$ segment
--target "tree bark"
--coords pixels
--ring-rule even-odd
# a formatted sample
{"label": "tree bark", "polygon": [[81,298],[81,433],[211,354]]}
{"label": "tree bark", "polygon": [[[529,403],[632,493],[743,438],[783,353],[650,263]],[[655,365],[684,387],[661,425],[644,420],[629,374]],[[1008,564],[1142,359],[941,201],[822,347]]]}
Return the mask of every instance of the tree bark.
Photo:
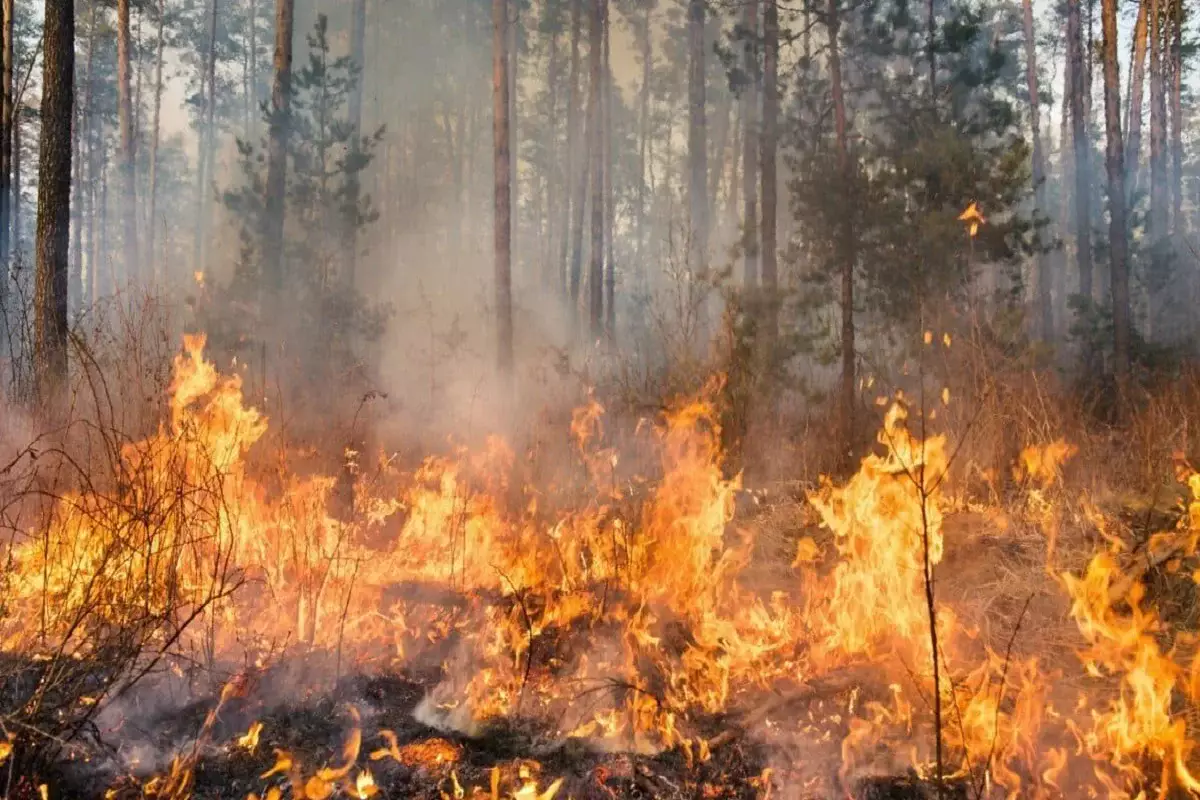
{"label": "tree bark", "polygon": [[1124,152],[1120,122],[1119,71],[1117,57],[1118,42],[1116,12],[1117,0],[1102,0],[1102,21],[1106,139],[1106,160],[1110,217],[1109,241],[1115,356],[1114,363],[1118,392],[1118,407],[1122,406],[1130,370],[1131,314],[1128,263],[1128,249],[1124,178]]}
{"label": "tree bark", "polygon": [[562,185],[566,176],[559,150],[558,89],[560,81],[561,60],[556,19],[547,26],[548,70],[547,85],[548,101],[544,145],[547,160],[545,189],[546,201],[545,213],[547,232],[543,254],[541,285],[548,292],[561,280],[561,267],[556,268],[555,256],[559,251],[559,240],[565,234],[556,223]]}
{"label": "tree bark", "polygon": [[120,144],[119,165],[121,177],[121,211],[125,275],[131,284],[138,284],[141,279],[138,254],[135,158],[135,146],[131,73],[130,0],[117,0],[117,37],[118,109]]}
{"label": "tree bark", "polygon": [[[1040,104],[1036,52],[1036,44],[1032,0],[1023,0],[1025,49],[1027,86],[1030,99],[1030,112],[1032,143],[1032,178],[1034,183],[1036,211],[1043,215],[1048,213],[1046,201],[1046,166],[1040,130]],[[1050,260],[1045,252],[1038,252],[1036,261],[1037,277],[1036,304],[1039,336],[1045,342],[1051,341],[1054,334],[1051,289]]]}
{"label": "tree bark", "polygon": [[22,105],[17,103],[14,110],[12,133],[12,184],[11,227],[12,231],[11,246],[11,256],[14,263],[21,263],[23,259],[22,241],[22,208],[23,202],[22,189],[22,122],[21,115]]}
{"label": "tree bark", "polygon": [[613,189],[612,124],[612,102],[613,80],[611,69],[611,52],[610,9],[606,0],[603,5],[603,76],[602,109],[603,165],[604,227],[603,236],[605,244],[605,284],[604,299],[606,340],[611,344],[615,341],[616,328],[615,299],[615,284],[616,280],[613,237],[615,208]]}
{"label": "tree bark", "polygon": [[603,337],[604,238],[603,234],[604,218],[602,122],[602,80],[603,23],[605,0],[592,0],[591,5],[589,56],[590,73],[588,115],[591,204],[591,222],[589,288],[589,330],[593,342]]}
{"label": "tree bark", "polygon": [[587,181],[587,149],[586,136],[580,134],[580,124],[584,115],[580,113],[581,97],[582,69],[580,48],[582,33],[582,11],[585,0],[571,0],[571,86],[568,102],[568,163],[569,167],[568,186],[570,196],[569,203],[564,204],[564,214],[569,214],[565,228],[569,234],[564,239],[564,264],[568,264],[568,308],[573,329],[577,329],[582,278],[582,238]]}
{"label": "tree bark", "polygon": [[[135,142],[140,141],[143,123],[142,117],[143,107],[143,71],[139,62],[133,68],[133,101],[132,128]],[[135,5],[134,10],[136,14],[136,24],[132,31],[132,51],[135,59],[142,46],[143,39],[142,32],[144,13],[140,5]],[[135,157],[135,180],[136,176],[137,162]]]}
{"label": "tree bark", "polygon": [[688,154],[689,176],[688,188],[689,210],[689,249],[688,268],[693,276],[703,275],[707,269],[708,225],[707,177],[708,167],[706,112],[705,39],[705,0],[688,0],[688,50],[689,54],[688,75]]}
{"label": "tree bark", "polygon": [[[85,184],[83,180],[84,144],[83,104],[76,95],[74,99],[72,138],[72,179],[71,250],[68,301],[69,312],[73,310],[77,311],[83,307],[84,299],[82,237]],[[77,81],[74,92],[78,95],[80,88]]]}
{"label": "tree bark", "polygon": [[742,87],[743,179],[743,198],[742,243],[745,287],[749,289],[757,286],[759,281],[758,200],[759,135],[757,122],[759,67],[757,58],[758,30],[757,1],[753,0],[743,3],[743,69],[747,83]]}
{"label": "tree bark", "polygon": [[1073,209],[1072,192],[1069,188],[1073,181],[1073,144],[1071,140],[1071,61],[1069,55],[1070,48],[1067,44],[1067,30],[1070,25],[1064,25],[1063,41],[1066,52],[1063,61],[1063,89],[1060,102],[1059,139],[1060,176],[1062,188],[1059,193],[1060,201],[1060,226],[1064,240],[1070,236],[1070,219]]}
{"label": "tree bark", "polygon": [[205,152],[204,161],[205,165],[204,182],[202,189],[202,202],[199,215],[200,229],[202,233],[202,267],[207,270],[209,258],[210,232],[212,206],[210,194],[214,182],[216,155],[215,109],[217,104],[216,93],[216,72],[218,36],[219,0],[212,0],[209,37],[207,72],[207,99],[204,129],[202,140]]}
{"label": "tree bark", "polygon": [[1171,26],[1172,34],[1169,54],[1171,81],[1170,93],[1171,119],[1171,179],[1172,201],[1172,232],[1177,238],[1186,231],[1186,220],[1183,214],[1183,155],[1182,132],[1183,127],[1182,102],[1182,32],[1184,24],[1183,7],[1183,0],[1173,0]]}
{"label": "tree bark", "polygon": [[936,29],[935,0],[927,0],[926,14],[927,18],[927,32],[926,53],[928,69],[929,94],[932,107],[936,102],[936,69]]}
{"label": "tree bark", "polygon": [[251,96],[251,111],[249,124],[247,130],[247,135],[252,141],[255,137],[258,121],[258,106],[256,102],[258,95],[258,80],[257,76],[259,63],[257,35],[258,9],[256,0],[249,0],[249,63],[250,71],[249,80]]}
{"label": "tree bark", "polygon": [[778,88],[779,24],[777,0],[764,0],[764,76],[762,148],[762,277],[764,286],[773,290],[777,285],[777,154],[779,99]]}
{"label": "tree bark", "polygon": [[520,14],[521,4],[517,2],[510,2],[507,32],[508,37],[507,60],[508,100],[509,104],[508,117],[509,154],[510,164],[509,174],[510,178],[509,186],[510,196],[509,206],[512,217],[511,238],[511,262],[519,264],[521,255],[521,231],[518,200],[519,180],[518,162],[519,156],[517,130],[518,121],[517,102],[518,97],[519,39]]}
{"label": "tree bark", "polygon": [[41,106],[42,131],[39,150],[38,211],[36,242],[35,311],[35,358],[41,402],[57,411],[61,409],[67,382],[67,335],[71,170],[71,136],[74,70],[74,0],[47,0],[44,12],[42,101]]}
{"label": "tree bark", "polygon": [[95,282],[96,278],[94,264],[92,257],[92,241],[94,234],[93,216],[95,203],[95,188],[90,178],[92,168],[91,163],[90,122],[87,118],[87,110],[86,105],[79,109],[78,118],[80,125],[80,146],[76,152],[80,162],[77,166],[76,174],[79,178],[76,197],[80,207],[77,213],[79,250],[77,254],[80,289],[79,302],[81,307],[93,301],[96,295]]}
{"label": "tree bark", "polygon": [[13,75],[14,69],[14,44],[15,0],[3,0],[2,39],[2,72],[0,76],[0,152],[0,266],[0,308],[2,308],[8,287],[8,269],[10,258],[12,232],[11,228],[12,164],[12,137],[15,103]]}
{"label": "tree bark", "polygon": [[1148,4],[1150,0],[1140,0],[1131,46],[1131,73],[1128,106],[1124,130],[1128,132],[1125,142],[1124,163],[1126,171],[1127,198],[1131,198],[1136,192],[1138,183],[1140,156],[1146,57],[1148,37]]}
{"label": "tree bark", "polygon": [[1168,285],[1166,250],[1166,238],[1168,234],[1168,185],[1166,146],[1166,112],[1163,68],[1164,64],[1162,19],[1163,15],[1162,0],[1151,0],[1150,17],[1150,67],[1149,71],[1150,91],[1150,205],[1147,228],[1151,257],[1151,274],[1149,282],[1150,305],[1149,326],[1152,334],[1158,334],[1164,324],[1163,313]]}
{"label": "tree bark", "polygon": [[209,206],[208,190],[212,179],[215,151],[212,131],[215,105],[215,81],[218,15],[219,11],[219,0],[210,0],[208,45],[201,80],[202,113],[203,119],[197,138],[197,159],[198,165],[195,189],[195,218],[193,222],[193,271],[203,271],[207,265]]}
{"label": "tree bark", "polygon": [[493,0],[493,133],[494,155],[494,260],[497,325],[497,366],[501,375],[507,377],[511,374],[513,362],[513,337],[511,279],[511,220],[509,112],[508,45],[508,0]]}
{"label": "tree bark", "polygon": [[89,256],[89,272],[92,276],[92,303],[112,290],[114,282],[104,255],[104,240],[105,210],[107,203],[107,188],[106,171],[107,157],[103,118],[98,114],[93,120],[94,127],[93,140],[89,154],[89,234],[88,238]]}
{"label": "tree bark", "polygon": [[741,225],[741,215],[743,210],[740,203],[740,183],[739,178],[742,158],[744,154],[742,123],[740,108],[739,113],[735,115],[732,122],[731,145],[731,152],[729,161],[728,186],[725,209],[725,217],[733,240],[740,241],[742,232]]}
{"label": "tree bark", "polygon": [[642,63],[641,85],[639,90],[638,155],[638,180],[636,192],[635,224],[636,236],[636,247],[640,288],[646,290],[645,281],[647,273],[645,262],[646,254],[645,239],[646,235],[647,159],[649,140],[649,126],[652,70],[653,62],[652,39],[652,3],[646,3],[644,18],[639,34]]}
{"label": "tree bark", "polygon": [[[842,368],[839,409],[840,436],[847,456],[853,447],[855,404],[855,378],[856,366],[854,308],[854,277],[857,258],[855,236],[852,226],[847,218],[837,233],[841,276],[841,291],[840,302],[842,322],[841,351]],[[848,129],[840,57],[840,25],[838,0],[826,0],[829,47],[828,56],[835,124],[837,157],[844,189],[848,190],[852,179],[852,168],[848,143]],[[846,190],[844,200],[850,201],[849,192]]]}
{"label": "tree bark", "polygon": [[732,92],[720,92],[718,98],[714,98],[715,106],[711,121],[715,126],[710,128],[709,145],[709,162],[707,192],[710,239],[715,235],[720,240],[720,225],[718,221],[718,202],[722,193],[730,134],[733,124],[735,98]]}
{"label": "tree bark", "polygon": [[284,228],[288,138],[290,133],[290,107],[294,13],[294,0],[276,0],[276,18],[274,68],[268,150],[268,173],[267,177],[263,245],[265,289],[272,301],[278,301],[283,289],[283,270]]}
{"label": "tree bark", "polygon": [[[348,117],[354,131],[351,146],[357,159],[360,152],[362,132],[363,84],[366,73],[365,53],[366,17],[366,0],[354,0],[352,8],[351,39],[351,59],[360,71],[356,79],[348,100]],[[346,260],[345,284],[351,289],[355,288],[358,257],[358,223],[357,216],[361,190],[360,174],[356,172],[350,176],[347,188],[347,206],[349,210],[349,218],[345,220]]]}
{"label": "tree bark", "polygon": [[146,239],[146,258],[155,280],[161,282],[165,279],[165,265],[157,256],[155,248],[157,227],[158,154],[161,134],[161,113],[163,86],[165,8],[165,0],[158,0],[158,23],[156,49],[154,97],[151,125],[148,188],[148,207]]}
{"label": "tree bark", "polygon": [[1090,146],[1087,134],[1084,98],[1086,76],[1083,53],[1080,7],[1080,0],[1067,0],[1068,25],[1067,42],[1070,67],[1069,93],[1073,138],[1075,190],[1074,194],[1076,241],[1076,258],[1079,276],[1079,293],[1086,301],[1091,301],[1093,292],[1093,265],[1091,235],[1091,213]]}
{"label": "tree bark", "polygon": [[[96,261],[99,266],[99,271],[106,281],[104,288],[106,293],[116,293],[118,286],[118,273],[111,256],[109,222],[109,164],[107,142],[101,139],[99,154],[99,191],[98,216],[96,228]],[[103,133],[103,125],[98,130]]]}

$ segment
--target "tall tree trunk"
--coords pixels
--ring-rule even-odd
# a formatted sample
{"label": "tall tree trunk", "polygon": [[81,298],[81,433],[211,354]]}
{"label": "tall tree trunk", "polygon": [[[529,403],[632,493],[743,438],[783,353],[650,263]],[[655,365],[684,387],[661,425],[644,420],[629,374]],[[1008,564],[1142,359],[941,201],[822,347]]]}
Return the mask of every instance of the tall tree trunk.
{"label": "tall tree trunk", "polygon": [[95,302],[112,291],[115,283],[111,274],[104,256],[104,229],[105,219],[104,210],[107,204],[107,172],[105,168],[107,163],[106,142],[104,135],[104,120],[98,114],[93,122],[93,143],[90,149],[89,178],[90,207],[89,222],[89,272],[93,274],[92,283],[92,302]]}
{"label": "tall tree trunk", "polygon": [[1070,63],[1070,76],[1069,89],[1073,140],[1075,187],[1074,199],[1076,238],[1076,257],[1079,275],[1079,294],[1086,300],[1091,301],[1093,294],[1093,265],[1091,235],[1091,213],[1090,146],[1087,135],[1084,96],[1086,81],[1086,72],[1083,57],[1080,0],[1068,0],[1067,6],[1068,20],[1068,59]]}
{"label": "tall tree trunk", "polygon": [[253,34],[254,23],[253,12],[253,0],[247,0],[247,41],[242,54],[242,90],[243,138],[247,141],[252,141],[251,128],[253,113],[253,91],[250,77],[252,56],[251,38]]}
{"label": "tall tree trunk", "polygon": [[100,152],[100,201],[98,205],[99,215],[97,222],[97,262],[106,281],[106,293],[116,293],[120,276],[111,256],[109,221],[109,186],[108,151],[106,142],[102,142]]}
{"label": "tall tree trunk", "polygon": [[0,76],[0,266],[0,310],[4,307],[5,296],[8,289],[8,269],[11,247],[12,150],[12,135],[15,107],[13,72],[14,68],[14,44],[15,0],[3,0],[2,39],[2,72]]}
{"label": "tall tree trunk", "polygon": [[[854,304],[854,277],[857,258],[855,234],[847,219],[837,233],[841,275],[841,291],[840,302],[842,322],[841,349],[842,369],[839,406],[840,416],[840,436],[847,455],[853,447],[855,404],[855,374],[856,370]],[[829,47],[828,57],[835,125],[838,164],[845,192],[845,199],[849,200],[849,186],[852,179],[852,166],[849,152],[846,107],[842,79],[839,36],[840,30],[838,0],[826,0]]]}
{"label": "tall tree trunk", "polygon": [[257,0],[249,0],[249,44],[248,49],[249,61],[250,113],[249,122],[247,128],[247,136],[252,142],[255,138],[258,119],[258,80],[257,75],[259,62],[258,57],[257,29],[258,15]]}
{"label": "tall tree trunk", "polygon": [[813,14],[813,7],[815,0],[802,0],[802,23],[803,27],[802,36],[802,49],[803,71],[806,75],[812,66],[812,38],[811,36],[813,24],[812,18]]}
{"label": "tall tree trunk", "polygon": [[689,0],[688,11],[689,58],[688,73],[688,153],[689,175],[688,191],[689,207],[689,249],[688,268],[693,275],[702,275],[707,268],[708,224],[707,216],[708,204],[706,196],[708,167],[707,160],[705,45],[705,0]]}
{"label": "tall tree trunk", "polygon": [[742,243],[745,287],[750,288],[757,286],[759,281],[758,240],[758,181],[759,143],[757,116],[757,89],[760,71],[757,59],[758,31],[757,1],[752,0],[743,4],[744,41],[743,46],[743,68],[746,78],[746,85],[742,88],[743,174],[743,200]]}
{"label": "tall tree trunk", "polygon": [[1124,163],[1126,171],[1127,198],[1131,198],[1137,191],[1141,145],[1141,137],[1145,80],[1145,69],[1148,35],[1148,5],[1151,0],[1140,0],[1131,46],[1131,61],[1130,84],[1127,114],[1123,130],[1128,132],[1125,142]]}
{"label": "tall tree trunk", "polygon": [[607,0],[603,5],[603,54],[602,131],[604,219],[605,265],[605,286],[604,299],[606,339],[610,344],[615,341],[616,328],[615,299],[615,266],[613,236],[615,208],[613,191],[612,120],[612,104],[613,76],[611,71],[610,12]]}
{"label": "tall tree trunk", "polygon": [[157,256],[155,248],[158,223],[157,214],[158,169],[159,163],[158,155],[161,132],[161,113],[163,86],[165,7],[166,0],[158,0],[158,26],[157,31],[154,93],[150,140],[148,191],[148,206],[146,240],[146,257],[153,279],[160,282],[165,280],[165,264]]}
{"label": "tall tree trunk", "polygon": [[509,114],[510,110],[508,68],[508,23],[508,0],[493,0],[493,132],[494,154],[494,260],[497,325],[497,366],[502,376],[510,376],[513,363],[513,333],[511,279],[511,195],[510,191],[511,171],[509,128]]}
{"label": "tall tree trunk", "polygon": [[284,282],[283,268],[284,228],[288,140],[290,132],[290,106],[293,42],[294,0],[276,0],[275,49],[268,150],[268,166],[263,243],[265,291],[273,303],[280,299]]}
{"label": "tall tree trunk", "polygon": [[778,86],[779,24],[777,0],[763,0],[764,50],[764,77],[762,145],[762,277],[764,286],[773,290],[777,284],[777,152],[779,103]]}
{"label": "tall tree trunk", "polygon": [[38,184],[38,214],[36,244],[35,315],[35,357],[41,402],[61,411],[67,380],[67,339],[71,169],[71,135],[74,70],[74,0],[46,0],[44,15],[41,132]]}
{"label": "tall tree trunk", "polygon": [[[134,80],[133,93],[133,114],[132,127],[135,141],[140,140],[143,123],[142,116],[144,103],[143,86],[143,70],[137,54],[141,51],[143,39],[142,30],[144,14],[140,6],[135,6],[136,16],[136,25],[133,29],[132,47],[133,57],[137,62],[133,69]],[[135,157],[135,179],[136,177],[137,162]]]}
{"label": "tall tree trunk", "polygon": [[[206,138],[203,129],[197,132],[196,148],[197,166],[193,191],[192,248],[192,272],[199,272],[203,270],[203,239],[204,235],[202,225],[204,201],[204,189],[206,184],[207,158]],[[201,109],[202,119],[206,106],[206,81],[202,81],[201,96]]]}
{"label": "tall tree trunk", "polygon": [[213,186],[216,169],[216,144],[215,111],[217,103],[216,94],[216,69],[218,38],[219,0],[212,0],[209,37],[207,72],[207,94],[206,115],[202,140],[205,151],[205,166],[204,183],[202,187],[202,201],[199,218],[202,235],[202,267],[207,270],[209,260],[210,232],[212,208],[210,193]]}
{"label": "tall tree trunk", "polygon": [[1083,33],[1082,56],[1082,62],[1084,66],[1084,77],[1083,96],[1085,129],[1090,137],[1094,129],[1093,110],[1093,83],[1094,57],[1093,51],[1094,37],[1094,18],[1095,0],[1087,0],[1087,19],[1086,29]]}
{"label": "tall tree trunk", "polygon": [[22,105],[18,103],[14,110],[12,133],[12,183],[11,206],[11,253],[12,261],[19,264],[23,262],[22,211],[23,200],[22,191],[22,120],[21,115]]}
{"label": "tall tree trunk", "polygon": [[1106,135],[1106,160],[1110,217],[1109,241],[1115,354],[1114,366],[1118,389],[1118,408],[1123,404],[1123,396],[1128,384],[1130,364],[1131,314],[1128,263],[1128,249],[1123,160],[1124,156],[1120,118],[1119,74],[1117,57],[1118,41],[1116,13],[1117,0],[1103,0],[1102,13],[1104,88]]}
{"label": "tall tree trunk", "polygon": [[603,337],[604,229],[603,158],[602,101],[603,24],[606,0],[592,0],[591,5],[589,56],[590,69],[588,115],[591,203],[591,220],[589,290],[589,331],[593,342]]}
{"label": "tall tree trunk", "polygon": [[76,96],[73,109],[72,148],[73,156],[71,235],[71,260],[68,291],[68,310],[78,312],[84,305],[83,260],[82,246],[83,212],[84,208],[83,197],[86,190],[83,179],[84,145],[83,104],[78,96],[81,87],[77,81],[75,88]]}
{"label": "tall tree trunk", "polygon": [[518,162],[519,158],[517,130],[518,116],[517,110],[518,88],[520,3],[511,1],[510,6],[507,33],[508,37],[507,58],[508,101],[509,105],[508,120],[510,175],[509,189],[510,193],[509,208],[513,218],[511,233],[512,263],[520,263],[520,254],[521,230],[518,200],[519,178]]}
{"label": "tall tree trunk", "polygon": [[578,323],[582,270],[582,234],[586,185],[586,146],[580,133],[583,114],[580,109],[581,101],[582,66],[580,49],[582,33],[582,11],[584,0],[571,0],[571,23],[570,90],[568,100],[568,132],[567,136],[568,164],[567,186],[569,195],[568,202],[563,204],[564,223],[563,257],[562,261],[567,272],[567,304],[573,331]]}
{"label": "tall tree trunk", "polygon": [[558,99],[561,65],[561,54],[558,41],[557,18],[547,26],[548,67],[547,88],[548,105],[546,118],[544,147],[547,161],[545,169],[546,175],[544,191],[546,196],[545,212],[547,232],[544,240],[543,263],[540,283],[545,290],[550,291],[560,277],[561,270],[555,268],[555,255],[559,252],[558,243],[563,233],[556,224],[562,184],[566,176],[559,147]]}
{"label": "tall tree trunk", "polygon": [[125,273],[131,284],[138,284],[141,279],[138,256],[134,126],[131,75],[130,0],[117,0],[117,42],[118,100],[120,144],[119,165],[121,177],[121,209],[124,265]]}
{"label": "tall tree trunk", "polygon": [[[1073,225],[1074,207],[1072,186],[1074,182],[1074,150],[1071,135],[1071,95],[1070,88],[1071,78],[1070,57],[1063,56],[1063,89],[1061,93],[1059,125],[1059,162],[1058,169],[1060,189],[1058,193],[1058,231],[1064,245],[1054,255],[1054,267],[1052,271],[1052,300],[1055,306],[1054,317],[1061,320],[1066,318],[1070,292],[1067,287],[1070,271],[1071,247],[1074,243]],[[1067,41],[1067,27],[1064,16],[1063,37],[1064,47]]]}
{"label": "tall tree trunk", "polygon": [[926,54],[928,69],[929,94],[931,105],[936,103],[936,91],[937,87],[936,78],[937,63],[936,58],[936,29],[935,0],[927,0],[926,14],[927,18],[927,31]]}
{"label": "tall tree trunk", "polygon": [[90,141],[90,122],[86,120],[87,110],[83,107],[78,115],[81,123],[80,135],[81,139],[78,155],[81,161],[77,173],[80,177],[77,197],[80,207],[78,211],[80,252],[78,256],[80,273],[80,305],[85,306],[89,303],[94,303],[97,292],[96,285],[95,265],[92,258],[94,229],[93,218],[95,202],[95,187],[90,178],[92,167],[92,145]]}
{"label": "tall tree trunk", "polygon": [[653,64],[652,37],[652,2],[645,5],[644,18],[639,33],[642,62],[642,73],[639,93],[638,138],[638,180],[637,184],[635,216],[637,267],[639,278],[639,289],[644,290],[647,276],[645,239],[646,235],[647,165],[647,155],[650,135],[649,128],[652,68]]}
{"label": "tall tree trunk", "polygon": [[[1036,211],[1044,216],[1048,211],[1045,192],[1046,166],[1040,130],[1040,113],[1036,45],[1032,0],[1023,0],[1025,49],[1027,86],[1030,99],[1030,113],[1032,136],[1032,176],[1035,192]],[[1051,341],[1054,335],[1051,290],[1050,260],[1045,252],[1039,252],[1036,259],[1037,279],[1036,304],[1039,334],[1043,342]]]}
{"label": "tall tree trunk", "polygon": [[[360,156],[362,135],[363,79],[366,74],[365,47],[367,0],[354,0],[352,8],[351,41],[351,59],[360,71],[352,89],[348,102],[348,119],[354,130],[351,143],[356,163]],[[355,288],[358,257],[358,210],[361,193],[361,179],[359,171],[355,171],[349,177],[347,188],[347,199],[348,217],[345,221],[345,283],[351,289]]]}
{"label": "tall tree trunk", "polygon": [[741,223],[742,208],[740,202],[740,183],[739,178],[742,158],[744,154],[742,122],[742,116],[740,112],[733,120],[730,166],[728,178],[728,189],[725,210],[727,225],[732,234],[732,239],[740,242],[742,232]]}
{"label": "tall tree trunk", "polygon": [[1171,155],[1172,231],[1177,238],[1186,231],[1186,221],[1183,215],[1183,155],[1182,132],[1183,127],[1182,104],[1182,74],[1183,70],[1182,49],[1182,34],[1184,22],[1183,7],[1183,0],[1173,0],[1171,27],[1172,34],[1169,55],[1171,82],[1170,92],[1171,120]]}
{"label": "tall tree trunk", "polygon": [[724,168],[727,158],[728,144],[734,116],[734,96],[732,92],[722,91],[717,99],[712,121],[715,125],[709,138],[710,144],[707,193],[708,205],[708,217],[710,224],[710,239],[714,234],[719,237],[720,225],[716,222],[718,211],[718,202],[721,196],[723,180],[725,176]]}
{"label": "tall tree trunk", "polygon": [[197,161],[198,165],[195,189],[195,218],[193,222],[193,270],[198,272],[207,269],[208,230],[209,210],[208,189],[212,179],[214,154],[212,130],[213,111],[215,107],[215,75],[219,0],[210,0],[208,42],[203,71],[200,75],[203,123],[197,137]]}
{"label": "tall tree trunk", "polygon": [[1158,335],[1165,326],[1163,316],[1168,285],[1168,265],[1166,255],[1166,238],[1168,234],[1168,218],[1169,188],[1167,172],[1165,91],[1163,70],[1164,64],[1162,18],[1163,7],[1162,0],[1152,0],[1150,11],[1150,67],[1149,71],[1150,89],[1150,205],[1147,230],[1151,252],[1150,307],[1148,326],[1153,335]]}

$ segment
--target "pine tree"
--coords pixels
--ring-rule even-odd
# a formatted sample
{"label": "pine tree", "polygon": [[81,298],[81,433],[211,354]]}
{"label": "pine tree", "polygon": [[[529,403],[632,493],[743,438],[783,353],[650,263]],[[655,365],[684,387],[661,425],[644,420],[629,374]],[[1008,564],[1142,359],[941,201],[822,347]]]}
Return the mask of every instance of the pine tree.
{"label": "pine tree", "polygon": [[74,0],[47,0],[44,14],[43,54],[42,129],[38,175],[38,207],[36,253],[35,326],[35,353],[39,391],[42,402],[60,410],[67,381],[67,332],[71,166],[71,125],[74,71]]}
{"label": "pine tree", "polygon": [[689,251],[688,266],[693,275],[702,275],[707,268],[708,228],[706,191],[708,171],[707,156],[705,42],[705,20],[706,12],[704,0],[688,0],[688,165]]}
{"label": "pine tree", "polygon": [[743,145],[743,195],[742,242],[744,279],[747,289],[758,285],[759,280],[758,235],[758,203],[759,129],[757,120],[759,71],[758,57],[758,28],[757,1],[743,3],[743,83],[741,90]]}
{"label": "pine tree", "polygon": [[762,148],[762,276],[764,286],[773,290],[778,283],[777,265],[777,153],[779,104],[778,95],[779,22],[777,0],[763,0],[764,10],[764,58]]}
{"label": "pine tree", "polygon": [[1091,303],[1093,292],[1093,259],[1091,233],[1091,179],[1090,160],[1091,146],[1088,138],[1085,106],[1086,80],[1080,9],[1080,0],[1068,0],[1067,7],[1068,19],[1067,42],[1070,78],[1068,91],[1072,129],[1073,171],[1075,178],[1074,192],[1076,255],[1078,274],[1078,293],[1085,306]]}
{"label": "pine tree", "polygon": [[[1035,193],[1036,209],[1039,214],[1046,214],[1049,210],[1046,197],[1046,163],[1040,129],[1041,119],[1035,33],[1032,0],[1023,0],[1023,14],[1027,89],[1029,94],[1032,147],[1031,155],[1032,177]],[[1052,283],[1050,272],[1051,263],[1047,253],[1039,249],[1036,265],[1036,304],[1038,332],[1043,341],[1050,342],[1054,336],[1054,323],[1051,293]]]}
{"label": "pine tree", "polygon": [[266,212],[264,218],[264,289],[272,299],[277,300],[284,287],[284,226],[287,173],[287,153],[291,121],[293,26],[294,22],[294,0],[276,0],[276,30],[273,79],[269,125],[268,170],[266,185]]}
{"label": "pine tree", "polygon": [[[308,58],[290,77],[287,103],[290,133],[284,155],[288,181],[282,209],[274,209],[270,192],[272,133],[261,146],[239,141],[243,175],[240,185],[225,191],[222,199],[234,218],[242,220],[242,253],[231,285],[214,290],[206,329],[224,334],[213,342],[214,349],[236,349],[237,342],[271,336],[285,338],[310,375],[328,375],[340,365],[356,363],[355,345],[379,337],[386,309],[368,304],[345,277],[350,265],[344,254],[347,228],[363,229],[379,220],[371,195],[358,190],[362,174],[372,163],[384,133],[383,128],[362,136],[350,112],[350,100],[361,78],[361,69],[350,56],[332,57],[327,18],[320,14],[307,40]],[[280,262],[286,266],[288,309],[286,320],[277,317],[272,282],[272,214],[288,234]],[[246,330],[255,320],[224,316],[239,306],[233,298],[261,296],[259,330]],[[267,110],[267,123],[275,112]]]}
{"label": "pine tree", "polygon": [[120,139],[121,213],[123,233],[123,250],[126,274],[130,281],[136,284],[140,279],[137,227],[137,194],[136,190],[134,120],[133,116],[133,93],[131,82],[130,0],[117,0],[117,36],[118,98]]}
{"label": "pine tree", "polygon": [[1106,162],[1108,177],[1108,200],[1110,215],[1109,255],[1111,266],[1111,284],[1115,355],[1115,370],[1119,400],[1127,390],[1130,367],[1131,321],[1128,256],[1124,154],[1120,118],[1119,73],[1117,59],[1117,35],[1116,0],[1103,0],[1102,17],[1106,143]]}
{"label": "pine tree", "polygon": [[495,229],[494,238],[494,256],[497,326],[497,366],[503,376],[511,373],[513,362],[512,295],[511,280],[512,248],[511,170],[509,124],[510,107],[509,56],[510,39],[508,33],[509,9],[507,0],[493,0],[493,127]]}

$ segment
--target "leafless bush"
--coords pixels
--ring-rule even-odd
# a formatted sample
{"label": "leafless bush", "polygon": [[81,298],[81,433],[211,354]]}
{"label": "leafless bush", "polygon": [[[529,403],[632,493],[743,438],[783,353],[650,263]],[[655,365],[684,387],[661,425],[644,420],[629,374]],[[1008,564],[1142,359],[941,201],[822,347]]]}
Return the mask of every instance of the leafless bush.
{"label": "leafless bush", "polygon": [[98,328],[90,338],[77,330],[72,339],[73,388],[68,415],[18,447],[0,463],[0,557],[6,566],[0,584],[0,729],[18,737],[18,754],[30,766],[80,744],[100,712],[148,675],[167,666],[182,672],[213,657],[211,615],[244,579],[232,561],[237,510],[228,503],[227,457],[213,450],[200,431],[183,426],[145,437],[163,396],[168,372],[163,339],[149,333],[155,324],[153,312],[116,316],[119,326]]}

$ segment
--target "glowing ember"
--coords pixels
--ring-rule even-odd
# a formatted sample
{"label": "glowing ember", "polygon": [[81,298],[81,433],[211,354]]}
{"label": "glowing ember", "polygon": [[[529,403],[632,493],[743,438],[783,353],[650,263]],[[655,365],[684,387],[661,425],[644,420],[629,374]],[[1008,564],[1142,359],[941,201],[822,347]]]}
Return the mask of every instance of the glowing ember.
{"label": "glowing ember", "polygon": [[972,202],[968,207],[958,218],[959,221],[968,223],[969,236],[974,239],[978,232],[979,227],[986,222],[983,216],[979,210],[976,203]]}
{"label": "glowing ember", "polygon": [[379,735],[387,742],[388,747],[371,752],[370,759],[375,760],[390,758],[397,762],[411,767],[424,766],[438,766],[454,764],[461,758],[462,748],[443,739],[437,738],[407,744],[401,747],[395,734],[389,730],[382,730]]}
{"label": "glowing ember", "polygon": [[262,722],[254,722],[246,733],[237,739],[237,745],[242,748],[252,753],[256,750],[259,742],[259,737],[263,727]]}
{"label": "glowing ember", "polygon": [[377,794],[379,790],[375,783],[372,773],[368,770],[364,769],[356,776],[355,783],[354,796],[361,800],[365,800]]}

